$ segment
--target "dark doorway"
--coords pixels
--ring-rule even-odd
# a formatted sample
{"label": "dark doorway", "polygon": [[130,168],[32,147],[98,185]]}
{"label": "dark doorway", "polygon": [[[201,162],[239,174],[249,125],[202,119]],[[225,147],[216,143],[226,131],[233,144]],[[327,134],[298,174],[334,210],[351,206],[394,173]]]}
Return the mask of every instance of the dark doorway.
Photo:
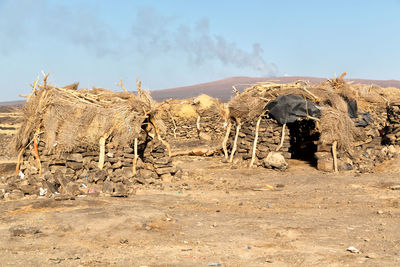
{"label": "dark doorway", "polygon": [[315,152],[317,152],[317,144],[316,144],[319,139],[320,135],[316,128],[315,121],[311,120],[299,120],[294,122],[287,125],[290,133],[290,146],[289,151],[291,154],[291,158],[306,161],[315,166],[317,165],[317,161],[315,157]]}

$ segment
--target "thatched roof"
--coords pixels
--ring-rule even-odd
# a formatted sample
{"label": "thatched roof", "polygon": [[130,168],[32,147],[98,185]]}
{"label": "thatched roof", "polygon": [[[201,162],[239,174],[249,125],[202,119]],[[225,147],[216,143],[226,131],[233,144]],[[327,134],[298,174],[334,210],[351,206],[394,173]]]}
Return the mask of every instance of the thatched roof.
{"label": "thatched roof", "polygon": [[[115,92],[100,88],[76,90],[77,86],[58,87],[45,84],[40,90],[36,91],[32,98],[28,99],[23,109],[23,123],[16,137],[16,146],[18,150],[28,145],[36,134],[40,134],[40,138],[45,139],[46,149],[50,152],[69,152],[79,147],[83,147],[87,149],[97,149],[99,145],[99,140],[102,136],[120,146],[130,146],[141,131],[143,122],[150,116],[154,116],[156,107],[149,94],[141,90],[137,95],[126,92]],[[158,128],[163,128],[162,122],[157,120]]]}

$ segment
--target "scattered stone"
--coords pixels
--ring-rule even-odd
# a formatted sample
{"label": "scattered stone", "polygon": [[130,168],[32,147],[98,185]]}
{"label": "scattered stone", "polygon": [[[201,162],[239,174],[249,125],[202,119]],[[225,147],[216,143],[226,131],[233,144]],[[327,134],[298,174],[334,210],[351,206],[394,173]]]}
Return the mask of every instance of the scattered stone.
{"label": "scattered stone", "polygon": [[18,237],[24,237],[29,235],[33,235],[41,233],[40,229],[35,227],[27,227],[21,226],[17,226],[9,229],[11,236]]}
{"label": "scattered stone", "polygon": [[358,249],[352,246],[349,247],[345,250],[355,254],[359,254],[360,252]]}
{"label": "scattered stone", "polygon": [[265,168],[274,168],[282,170],[284,170],[288,167],[288,163],[286,161],[284,157],[281,153],[277,152],[270,152],[266,158],[263,160]]}

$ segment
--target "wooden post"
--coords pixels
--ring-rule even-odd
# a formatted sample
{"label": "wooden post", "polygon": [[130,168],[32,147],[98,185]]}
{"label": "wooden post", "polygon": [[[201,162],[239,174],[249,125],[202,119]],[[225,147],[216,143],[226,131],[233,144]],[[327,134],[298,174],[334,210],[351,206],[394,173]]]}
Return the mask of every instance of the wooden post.
{"label": "wooden post", "polygon": [[223,141],[222,146],[225,158],[226,159],[228,159],[227,144],[228,139],[230,134],[231,128],[231,122],[230,118],[227,126],[227,128],[226,133]]}
{"label": "wooden post", "polygon": [[233,146],[231,154],[229,161],[230,162],[234,161],[233,160],[233,158],[237,148],[237,144],[239,133],[241,128],[241,124],[240,119],[237,119],[237,121],[236,132]]}
{"label": "wooden post", "polygon": [[132,169],[133,175],[136,175],[136,167],[138,156],[138,138],[135,138],[134,141],[134,155]]}
{"label": "wooden post", "polygon": [[41,175],[42,171],[40,159],[39,155],[38,144],[38,137],[36,133],[34,136],[34,150],[36,162],[37,167],[39,170],[39,175]]}
{"label": "wooden post", "polygon": [[279,151],[282,146],[283,146],[285,134],[286,122],[282,127],[282,133],[280,143],[276,149],[276,152]]}
{"label": "wooden post", "polygon": [[19,173],[20,165],[22,160],[23,154],[25,150],[25,147],[23,147],[20,152],[19,151],[18,158],[16,168],[16,175],[20,174]]}
{"label": "wooden post", "polygon": [[249,167],[252,167],[254,163],[256,155],[256,149],[258,138],[259,129],[261,120],[262,117],[260,116],[256,124],[255,135],[253,144],[252,155],[251,161]]}
{"label": "wooden post", "polygon": [[334,171],[336,172],[338,171],[337,158],[337,141],[334,141],[332,145],[332,153],[333,157]]}
{"label": "wooden post", "polygon": [[105,137],[103,136],[101,137],[100,138],[99,143],[100,149],[99,160],[98,167],[101,171],[103,169],[105,156]]}

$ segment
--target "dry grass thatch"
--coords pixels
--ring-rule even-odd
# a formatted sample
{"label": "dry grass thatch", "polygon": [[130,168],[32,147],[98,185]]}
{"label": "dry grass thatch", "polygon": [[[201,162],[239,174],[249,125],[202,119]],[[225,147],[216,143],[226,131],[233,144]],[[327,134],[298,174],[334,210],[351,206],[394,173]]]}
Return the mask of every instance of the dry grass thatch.
{"label": "dry grass thatch", "polygon": [[182,100],[174,99],[165,100],[159,107],[159,114],[166,113],[171,116],[175,119],[195,120],[199,117],[208,117],[217,116],[225,118],[227,113],[225,106],[217,99],[204,94],[197,97]]}
{"label": "dry grass thatch", "polygon": [[45,81],[41,89],[35,91],[23,108],[23,125],[16,136],[16,148],[19,150],[29,145],[34,136],[38,135],[45,140],[47,152],[70,152],[79,147],[96,150],[99,146],[99,139],[102,137],[120,146],[130,146],[139,135],[142,129],[143,123],[151,120],[160,130],[164,129],[163,122],[155,117],[156,106],[148,93],[138,88],[138,95],[126,92],[116,92],[98,88],[77,90],[77,84],[66,87],[58,87],[47,85]]}

